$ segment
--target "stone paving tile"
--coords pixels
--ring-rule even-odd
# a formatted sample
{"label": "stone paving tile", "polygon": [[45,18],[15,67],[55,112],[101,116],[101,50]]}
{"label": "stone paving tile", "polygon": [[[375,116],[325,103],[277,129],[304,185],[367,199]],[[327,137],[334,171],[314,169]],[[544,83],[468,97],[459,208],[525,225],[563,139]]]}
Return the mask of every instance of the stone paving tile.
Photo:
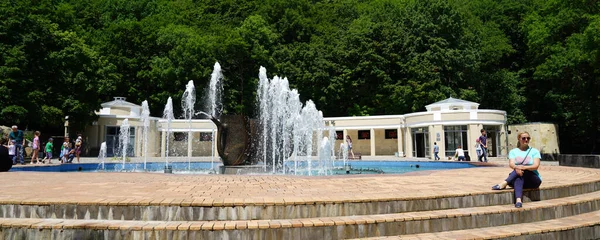
{"label": "stone paving tile", "polygon": [[[224,207],[237,206],[268,205],[316,204],[339,202],[365,202],[401,199],[426,199],[438,196],[460,196],[491,192],[490,187],[505,178],[509,171],[506,167],[483,167],[477,168],[420,172],[420,175],[359,175],[307,177],[303,176],[257,175],[199,175],[140,173],[79,173],[63,172],[59,173],[37,172],[5,172],[0,180],[0,203],[43,204],[64,204],[131,205],[220,206]],[[542,188],[550,188],[586,182],[598,181],[600,177],[600,169],[552,166],[544,166],[540,171],[543,178]]]}

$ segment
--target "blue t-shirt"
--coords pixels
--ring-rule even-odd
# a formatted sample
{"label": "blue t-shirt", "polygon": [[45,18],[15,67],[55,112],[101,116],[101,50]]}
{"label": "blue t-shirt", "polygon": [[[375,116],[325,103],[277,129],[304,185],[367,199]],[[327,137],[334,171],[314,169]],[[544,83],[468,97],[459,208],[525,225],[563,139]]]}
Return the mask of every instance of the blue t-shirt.
{"label": "blue t-shirt", "polygon": [[[513,149],[509,153],[509,159],[513,159],[516,165],[521,165],[530,166],[534,164],[534,159],[537,158],[541,159],[541,155],[539,151],[535,148],[530,147],[530,148],[524,151],[518,148]],[[536,170],[531,171],[534,172],[540,179],[541,180],[542,179],[538,171]]]}
{"label": "blue t-shirt", "polygon": [[434,151],[435,153],[439,152],[439,146],[438,145],[434,145]]}

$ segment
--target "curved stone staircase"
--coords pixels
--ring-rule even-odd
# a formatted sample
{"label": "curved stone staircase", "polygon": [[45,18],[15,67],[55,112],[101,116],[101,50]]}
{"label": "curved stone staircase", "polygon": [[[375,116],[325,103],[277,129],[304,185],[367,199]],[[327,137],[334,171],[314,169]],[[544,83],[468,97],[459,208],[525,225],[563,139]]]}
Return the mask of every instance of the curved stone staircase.
{"label": "curved stone staircase", "polygon": [[317,198],[288,198],[281,200],[265,198],[263,202],[247,201],[242,198],[232,201],[220,199],[193,201],[184,201],[164,199],[144,202],[131,200],[115,201],[64,202],[30,201],[0,201],[0,212],[1,238],[6,239],[351,239],[355,238],[426,239],[482,239],[503,238],[526,239],[600,239],[600,174],[586,172],[590,175],[580,182],[541,188],[525,192],[523,209],[514,208],[512,190],[478,192],[402,198],[397,197],[369,199],[364,197],[348,200]]}

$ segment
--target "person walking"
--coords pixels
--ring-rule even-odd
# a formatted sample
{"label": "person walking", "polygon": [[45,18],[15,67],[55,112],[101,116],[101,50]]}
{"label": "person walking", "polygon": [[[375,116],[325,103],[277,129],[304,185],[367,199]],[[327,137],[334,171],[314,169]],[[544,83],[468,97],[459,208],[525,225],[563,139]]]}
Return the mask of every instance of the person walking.
{"label": "person walking", "polygon": [[39,164],[40,162],[38,158],[39,158],[40,141],[39,139],[40,133],[39,131],[35,131],[34,136],[35,136],[33,140],[33,148],[31,160],[31,164],[34,164],[34,159],[35,161],[35,163]]}
{"label": "person walking", "polygon": [[49,138],[47,143],[46,144],[45,149],[46,153],[46,157],[43,159],[48,159],[48,164],[51,164],[52,155],[53,143],[53,138]]}
{"label": "person walking", "polygon": [[509,166],[513,170],[503,182],[492,187],[492,190],[501,190],[509,186],[513,187],[516,200],[515,207],[520,209],[522,206],[522,201],[523,189],[534,189],[539,187],[542,183],[542,179],[538,171],[541,160],[541,155],[539,151],[529,145],[531,138],[528,132],[522,132],[517,135],[518,140],[517,147],[509,152]]}
{"label": "person walking", "polygon": [[435,141],[434,144],[434,149],[433,147],[434,153],[434,160],[440,160],[440,158],[438,154],[439,154],[439,147]]}
{"label": "person walking", "polygon": [[348,150],[352,155],[352,159],[355,159],[355,156],[352,149],[352,140],[350,136],[348,134],[346,138],[346,143]]}
{"label": "person walking", "polygon": [[13,124],[12,128],[12,132],[9,135],[9,141],[14,139],[15,147],[15,161],[21,160],[20,161],[20,162],[23,166],[25,164],[24,160],[23,151],[23,147],[25,144],[25,140],[23,131],[19,130],[17,126]]}
{"label": "person walking", "polygon": [[482,155],[478,157],[478,161],[481,162],[482,162],[483,159],[486,162],[488,162],[487,155],[488,151],[487,142],[487,137],[486,132],[484,129],[480,129],[481,135],[479,138],[482,150]]}

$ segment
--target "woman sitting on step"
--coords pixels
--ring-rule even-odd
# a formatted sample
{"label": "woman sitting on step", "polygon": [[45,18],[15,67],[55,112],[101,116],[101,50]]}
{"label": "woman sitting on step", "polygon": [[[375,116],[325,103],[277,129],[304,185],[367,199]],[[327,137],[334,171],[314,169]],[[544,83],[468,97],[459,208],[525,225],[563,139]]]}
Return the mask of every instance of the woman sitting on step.
{"label": "woman sitting on step", "polygon": [[541,176],[537,170],[540,164],[541,154],[537,149],[529,146],[531,138],[528,132],[522,132],[517,135],[518,140],[517,147],[509,152],[509,165],[513,170],[506,179],[505,181],[492,187],[493,190],[503,190],[507,185],[513,187],[516,199],[515,207],[520,208],[522,207],[522,197],[523,189],[531,189],[538,188],[542,182]]}

